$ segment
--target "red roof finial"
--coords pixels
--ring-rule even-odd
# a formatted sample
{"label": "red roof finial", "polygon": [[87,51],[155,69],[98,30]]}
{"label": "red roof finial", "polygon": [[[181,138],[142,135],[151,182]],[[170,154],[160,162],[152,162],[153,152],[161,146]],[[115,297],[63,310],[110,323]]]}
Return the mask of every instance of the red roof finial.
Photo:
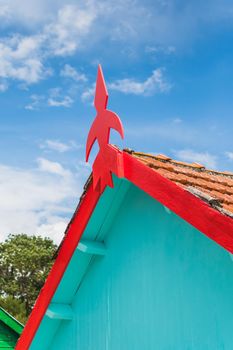
{"label": "red roof finial", "polygon": [[100,112],[106,109],[108,100],[108,93],[104,78],[102,69],[100,65],[99,64],[98,69],[96,83],[96,89],[94,101],[95,109],[96,107],[97,112]]}
{"label": "red roof finial", "polygon": [[94,104],[97,111],[97,115],[93,123],[89,132],[86,147],[86,161],[88,161],[91,150],[96,140],[98,141],[99,147],[99,151],[93,165],[93,182],[94,188],[102,192],[105,189],[106,185],[113,186],[111,173],[118,175],[119,171],[118,166],[118,161],[119,151],[109,144],[110,130],[112,128],[119,132],[122,138],[124,137],[123,127],[120,119],[115,113],[106,109],[108,98],[108,94],[101,66],[99,64],[98,69],[96,85],[96,90]]}

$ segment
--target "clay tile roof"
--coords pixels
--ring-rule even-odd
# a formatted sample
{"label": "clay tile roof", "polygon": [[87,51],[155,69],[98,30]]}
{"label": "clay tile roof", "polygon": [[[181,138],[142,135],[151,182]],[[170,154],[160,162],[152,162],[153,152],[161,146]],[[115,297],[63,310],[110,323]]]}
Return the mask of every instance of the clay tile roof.
{"label": "clay tile roof", "polygon": [[203,165],[196,163],[188,163],[174,160],[164,155],[155,155],[139,152],[135,152],[131,150],[125,150],[142,162],[159,173],[163,176],[197,196],[208,203],[216,209],[233,218],[233,173],[227,172],[221,172],[214,170],[206,169]]}

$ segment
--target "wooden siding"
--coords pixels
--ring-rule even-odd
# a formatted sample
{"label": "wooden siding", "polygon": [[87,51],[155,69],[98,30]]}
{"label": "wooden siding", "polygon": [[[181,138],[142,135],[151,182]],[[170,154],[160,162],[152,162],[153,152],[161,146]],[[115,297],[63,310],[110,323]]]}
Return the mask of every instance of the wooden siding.
{"label": "wooden siding", "polygon": [[6,350],[13,349],[14,349],[19,335],[12,330],[12,329],[7,326],[1,321],[0,322],[0,349],[3,350],[8,349]]}
{"label": "wooden siding", "polygon": [[[76,350],[80,349],[111,350],[147,349],[180,350],[232,350],[232,340],[233,317],[231,312],[233,305],[232,297],[233,291],[233,266],[229,253],[201,233],[186,222],[134,186],[131,185],[118,209],[107,218],[108,224],[103,223],[99,231],[99,222],[95,214],[103,215],[103,208],[97,208],[84,235],[86,239],[94,239],[105,242],[106,252],[105,256],[92,256],[77,250],[70,263],[53,301],[55,303],[65,303],[71,306],[74,316],[71,320],[44,319],[30,350],[40,349],[41,341],[50,339],[48,344],[43,343],[43,350]],[[77,282],[81,275],[81,282]],[[100,204],[104,203],[104,197]]]}

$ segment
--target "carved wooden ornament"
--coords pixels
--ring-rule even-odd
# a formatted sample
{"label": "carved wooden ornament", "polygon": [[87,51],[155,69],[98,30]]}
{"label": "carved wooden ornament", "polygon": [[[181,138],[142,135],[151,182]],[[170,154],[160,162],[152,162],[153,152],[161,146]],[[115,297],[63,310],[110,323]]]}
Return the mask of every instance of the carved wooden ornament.
{"label": "carved wooden ornament", "polygon": [[97,140],[99,147],[99,151],[93,165],[93,185],[95,190],[102,193],[107,185],[113,188],[112,173],[114,173],[118,176],[122,176],[122,152],[109,143],[110,133],[110,129],[114,129],[120,134],[123,139],[124,135],[124,130],[120,119],[117,114],[107,109],[106,110],[108,99],[108,93],[105,82],[101,66],[99,64],[98,69],[96,85],[96,89],[94,103],[97,113],[97,115],[92,125],[88,135],[86,146],[86,161],[88,161],[91,150],[96,140]]}

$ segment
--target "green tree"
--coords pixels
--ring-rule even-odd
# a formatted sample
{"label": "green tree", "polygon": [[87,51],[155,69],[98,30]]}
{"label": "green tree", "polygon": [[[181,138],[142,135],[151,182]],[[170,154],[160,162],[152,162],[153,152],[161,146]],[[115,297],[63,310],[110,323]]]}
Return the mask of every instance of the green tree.
{"label": "green tree", "polygon": [[10,234],[6,240],[2,243],[0,243],[0,295],[2,299],[10,297],[13,299],[17,300],[23,305],[25,305],[26,316],[28,316],[43,285],[50,269],[53,263],[54,255],[57,247],[51,239],[38,236],[28,236],[25,234],[18,234],[14,235]]}

